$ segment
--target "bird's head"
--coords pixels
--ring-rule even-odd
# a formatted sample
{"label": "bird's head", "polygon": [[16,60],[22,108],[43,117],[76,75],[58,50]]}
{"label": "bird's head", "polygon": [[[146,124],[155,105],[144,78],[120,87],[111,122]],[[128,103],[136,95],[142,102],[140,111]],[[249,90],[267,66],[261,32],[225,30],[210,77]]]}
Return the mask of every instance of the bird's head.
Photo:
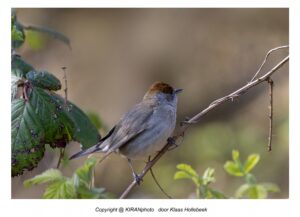
{"label": "bird's head", "polygon": [[153,99],[163,102],[171,103],[176,105],[177,103],[177,97],[176,95],[181,92],[182,92],[183,89],[175,89],[171,86],[170,85],[163,82],[156,82],[152,84],[149,89],[146,93],[143,99],[145,100],[149,99]]}

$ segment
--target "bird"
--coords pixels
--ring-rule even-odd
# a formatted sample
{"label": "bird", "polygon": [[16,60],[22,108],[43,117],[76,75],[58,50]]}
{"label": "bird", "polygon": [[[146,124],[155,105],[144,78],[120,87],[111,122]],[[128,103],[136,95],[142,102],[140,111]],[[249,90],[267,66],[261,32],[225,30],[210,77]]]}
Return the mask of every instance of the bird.
{"label": "bird", "polygon": [[175,89],[167,83],[161,82],[155,82],[150,87],[144,96],[141,102],[133,106],[128,112],[124,114],[116,125],[95,145],[79,152],[70,157],[70,160],[95,153],[99,152],[105,154],[100,161],[101,163],[106,157],[115,152],[120,154],[127,159],[135,181],[139,184],[142,180],[138,174],[134,170],[132,164],[132,160],[142,160],[155,154],[162,149],[173,132],[176,125],[177,101],[177,94],[181,92],[184,89]]}

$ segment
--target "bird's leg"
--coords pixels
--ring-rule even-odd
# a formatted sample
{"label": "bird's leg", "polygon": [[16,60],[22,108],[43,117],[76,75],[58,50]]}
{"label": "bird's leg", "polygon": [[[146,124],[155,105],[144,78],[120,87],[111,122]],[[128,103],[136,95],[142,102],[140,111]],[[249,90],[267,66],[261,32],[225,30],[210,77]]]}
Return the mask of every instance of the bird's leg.
{"label": "bird's leg", "polygon": [[133,177],[137,184],[140,185],[141,182],[143,181],[141,177],[136,173],[135,172],[132,165],[131,160],[132,159],[127,158],[129,166],[132,172]]}

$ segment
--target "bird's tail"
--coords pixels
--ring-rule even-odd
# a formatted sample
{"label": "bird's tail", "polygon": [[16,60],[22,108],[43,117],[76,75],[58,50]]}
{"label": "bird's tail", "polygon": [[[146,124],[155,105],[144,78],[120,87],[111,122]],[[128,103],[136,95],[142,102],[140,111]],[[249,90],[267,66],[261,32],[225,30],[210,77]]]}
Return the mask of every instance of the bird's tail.
{"label": "bird's tail", "polygon": [[69,159],[70,160],[84,156],[97,152],[101,152],[106,153],[103,160],[110,154],[114,151],[110,150],[112,151],[108,151],[108,147],[109,148],[105,142],[105,140],[111,136],[114,131],[116,127],[113,127],[106,136],[101,139],[98,143],[91,147],[85,150],[83,150],[71,156]]}
{"label": "bird's tail", "polygon": [[83,150],[71,156],[69,159],[70,160],[84,156],[97,152],[104,152],[101,147],[100,144],[102,143],[99,143],[85,150]]}

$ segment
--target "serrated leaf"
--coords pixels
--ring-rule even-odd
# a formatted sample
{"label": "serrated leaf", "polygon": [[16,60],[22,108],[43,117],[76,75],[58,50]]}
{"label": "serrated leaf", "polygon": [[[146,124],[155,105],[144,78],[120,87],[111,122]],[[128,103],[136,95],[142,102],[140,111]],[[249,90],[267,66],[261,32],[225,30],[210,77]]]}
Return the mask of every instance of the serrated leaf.
{"label": "serrated leaf", "polygon": [[47,187],[44,192],[43,197],[45,199],[73,199],[77,198],[76,188],[75,187],[70,179],[66,179],[59,181],[55,182]]}
{"label": "serrated leaf", "polygon": [[21,175],[25,169],[30,170],[37,166],[38,162],[43,158],[45,148],[41,141],[44,136],[44,132],[41,123],[39,119],[36,115],[31,105],[23,99],[16,99],[12,101],[11,127],[12,151],[12,176]]}
{"label": "serrated leaf", "polygon": [[249,173],[255,166],[259,161],[260,157],[258,154],[253,154],[249,155],[244,165],[244,169],[245,173]]}
{"label": "serrated leaf", "polygon": [[24,26],[25,29],[30,31],[34,31],[47,34],[48,35],[53,38],[57,39],[61,41],[67,45],[71,48],[70,41],[68,37],[67,37],[63,34],[52,29],[46,27],[36,26]]}
{"label": "serrated leaf", "polygon": [[34,68],[20,57],[19,55],[13,55],[11,61],[11,71],[12,75],[16,76],[20,78],[25,78],[28,71],[34,70]]}
{"label": "serrated leaf", "polygon": [[50,182],[50,183],[60,181],[62,181],[64,178],[59,170],[55,169],[51,169],[47,170],[41,174],[36,176],[35,177],[25,181],[24,184],[25,187],[29,187],[33,185],[42,184]]}
{"label": "serrated leaf", "polygon": [[49,144],[53,147],[65,147],[68,141],[72,140],[74,126],[73,122],[65,111],[62,104],[57,98],[52,96],[51,92],[38,87],[32,87],[30,95],[29,100],[33,107],[36,114],[41,121],[45,132],[44,143]]}
{"label": "serrated leaf", "polygon": [[37,87],[38,87],[49,90],[53,90],[55,91],[61,89],[61,83],[59,79],[57,78],[52,74],[46,71],[29,71],[26,75],[26,77],[31,84]]}
{"label": "serrated leaf", "polygon": [[[79,142],[81,145],[82,149],[86,149],[97,143],[101,138],[101,137],[97,129],[91,122],[85,113],[74,104],[68,101],[67,106],[63,106],[65,112],[72,121],[74,125],[73,124],[72,133],[72,140]],[[56,93],[51,93],[53,97],[63,105],[64,103],[64,99],[58,95],[54,94]]]}
{"label": "serrated leaf", "polygon": [[225,171],[231,175],[236,176],[243,176],[244,174],[242,170],[241,172],[241,169],[237,163],[231,161],[227,161],[224,166]]}

